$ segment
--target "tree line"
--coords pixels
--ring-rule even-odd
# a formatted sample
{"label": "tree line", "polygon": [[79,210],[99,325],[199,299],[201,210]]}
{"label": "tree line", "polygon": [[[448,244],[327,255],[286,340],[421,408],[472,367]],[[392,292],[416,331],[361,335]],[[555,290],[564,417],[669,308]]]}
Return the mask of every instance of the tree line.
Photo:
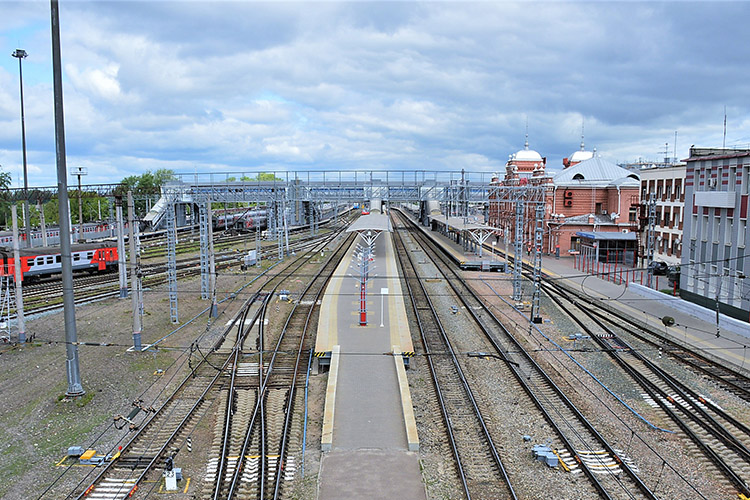
{"label": "tree line", "polygon": [[[123,197],[123,216],[127,218],[127,192],[132,191],[134,196],[135,214],[145,215],[147,209],[158,200],[161,188],[165,183],[176,179],[176,173],[170,169],[159,169],[138,175],[129,176],[122,179],[114,190],[114,195]],[[41,218],[37,203],[41,203],[46,225],[53,226],[58,225],[58,196],[51,193],[30,188],[28,192],[30,209],[30,222],[32,227],[41,227]],[[114,217],[114,204],[111,197],[100,196],[96,193],[83,191],[81,195],[82,201],[82,217],[84,222],[91,222],[99,220],[110,220],[110,205]],[[23,195],[17,190],[13,197],[1,195],[8,194],[12,181],[11,173],[0,170],[0,226],[7,228],[12,226],[10,206],[15,203],[20,219],[23,208]],[[68,195],[70,206],[71,224],[79,224],[78,189],[68,189]],[[259,172],[255,177],[243,176],[239,178],[229,177],[226,181],[284,181],[272,173]],[[19,227],[24,222],[19,219]]]}

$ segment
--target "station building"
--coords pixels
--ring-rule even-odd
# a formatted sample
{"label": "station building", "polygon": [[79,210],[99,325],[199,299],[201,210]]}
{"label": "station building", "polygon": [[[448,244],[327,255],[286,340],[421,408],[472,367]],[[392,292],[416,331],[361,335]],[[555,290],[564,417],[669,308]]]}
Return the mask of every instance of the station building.
{"label": "station building", "polygon": [[[621,263],[627,254],[632,262],[636,249],[636,235],[621,236],[637,228],[637,210],[640,192],[640,180],[638,175],[603,159],[592,152],[586,151],[582,141],[581,148],[563,161],[564,170],[553,176],[546,173],[546,159],[535,151],[529,150],[527,141],[524,149],[511,156],[506,165],[506,172],[503,179],[496,177],[492,182],[502,186],[538,186],[543,188],[543,200],[545,205],[543,253],[568,255],[580,253],[583,245],[589,245],[593,248],[603,244],[619,250],[608,256],[606,252],[600,255],[601,259],[615,259]],[[515,239],[515,207],[513,202],[501,202],[493,203],[490,199],[489,216],[489,225],[499,228],[498,239],[503,238]],[[524,241],[534,241],[534,203],[526,203],[525,212]],[[605,243],[608,239],[617,240],[612,245]]]}
{"label": "station building", "polygon": [[747,218],[748,214],[748,198],[750,191],[750,149],[708,148],[690,147],[690,157],[686,160],[685,195],[689,212],[684,219],[684,249],[682,255],[680,289],[683,298],[711,308],[718,306],[723,313],[748,322],[750,307],[750,259],[746,258],[748,238]]}

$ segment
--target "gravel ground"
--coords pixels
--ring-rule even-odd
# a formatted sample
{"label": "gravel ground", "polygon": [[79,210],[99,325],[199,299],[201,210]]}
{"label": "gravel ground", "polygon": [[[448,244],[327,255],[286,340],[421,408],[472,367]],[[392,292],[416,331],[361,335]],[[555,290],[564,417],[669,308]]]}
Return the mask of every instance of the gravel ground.
{"label": "gravel ground", "polygon": [[[112,299],[76,308],[78,339],[82,342],[109,343],[113,346],[79,346],[82,384],[87,396],[69,402],[63,397],[67,388],[63,318],[61,312],[27,321],[27,335],[35,335],[35,342],[13,347],[0,345],[0,367],[3,409],[0,413],[0,473],[6,479],[0,483],[0,499],[35,499],[50,488],[43,498],[63,498],[95,469],[61,463],[69,446],[93,446],[101,453],[111,452],[130,434],[112,428],[112,415],[129,413],[132,401],[141,397],[149,405],[166,388],[181,380],[179,373],[187,368],[185,350],[199,335],[208,340],[221,334],[227,322],[251,294],[248,288],[234,299],[220,305],[220,317],[209,323],[205,315],[174,334],[157,350],[144,353],[126,352],[132,341],[132,320],[130,300]],[[692,487],[709,499],[734,498],[734,492],[716,478],[680,435],[654,431],[536,331],[529,334],[527,322],[479,280],[479,273],[466,273],[473,285],[511,329],[535,355],[606,438],[634,460],[644,481],[662,498],[698,498]],[[503,363],[467,357],[463,365],[487,419],[519,498],[598,498],[585,478],[545,467],[531,458],[530,446],[555,438],[545,421],[530,406],[525,395],[506,390],[509,371]],[[419,357],[413,359],[408,374],[421,444],[420,461],[429,499],[453,499],[462,497],[426,361]],[[321,455],[319,447],[327,373],[310,377],[304,479],[300,473],[287,490],[293,499],[316,499]],[[600,353],[583,350],[587,345],[578,345],[573,357],[629,406],[655,425],[674,430],[662,413],[645,403],[638,390]],[[430,283],[438,309],[458,351],[483,350],[481,338],[465,312],[450,314],[450,305],[459,305],[445,283]],[[171,500],[192,499],[199,488],[214,430],[212,415],[204,417],[193,436],[193,453],[180,450],[177,463],[192,480],[188,493],[163,495]],[[746,423],[750,420],[747,404],[665,356],[656,360]],[[169,321],[169,300],[164,286],[146,292],[143,343],[153,342],[176,329]],[[543,333],[566,348],[572,347],[565,337],[576,330],[575,325],[548,301],[542,300]],[[183,323],[208,306],[200,297],[200,278],[179,281],[179,314]],[[257,271],[225,272],[218,277],[219,297],[227,297]],[[513,285],[507,274],[485,274],[501,297],[510,297]],[[157,482],[143,485],[139,498],[160,496]],[[421,344],[411,306],[406,304],[417,351]],[[271,315],[269,328],[278,324],[287,306],[280,303],[278,314]],[[422,272],[435,275],[436,270],[426,263]],[[524,442],[522,436],[531,435],[532,441]],[[426,259],[417,252],[419,262]]]}
{"label": "gravel ground", "polygon": [[[112,299],[76,307],[76,324],[79,342],[113,344],[112,346],[79,346],[80,373],[85,396],[70,401],[64,397],[67,390],[66,353],[63,312],[26,320],[27,336],[34,335],[34,342],[0,349],[0,367],[3,408],[0,418],[0,441],[3,451],[0,455],[0,473],[6,479],[0,483],[0,498],[8,499],[49,498],[64,498],[79,481],[84,481],[96,470],[91,467],[67,466],[70,461],[63,461],[69,446],[91,447],[103,454],[114,452],[129,436],[127,430],[117,431],[112,425],[113,415],[130,413],[134,399],[143,399],[147,406],[154,403],[165,388],[181,380],[180,373],[187,369],[186,348],[199,336],[204,337],[203,346],[223,332],[226,323],[250,295],[250,289],[246,289],[234,298],[219,305],[219,317],[209,322],[205,314],[161,343],[161,348],[142,353],[127,352],[132,343],[132,315],[130,299]],[[169,301],[165,285],[144,292],[143,344],[152,343],[178,328],[170,322]],[[178,310],[182,325],[202,311],[209,303],[200,299],[200,278],[179,280]],[[200,451],[208,449],[202,441],[209,438],[210,419],[205,419],[194,436],[193,453],[180,453],[177,465],[197,472]],[[233,270],[220,273],[217,279],[217,294],[220,300],[228,296],[258,272],[254,268],[245,273]],[[169,495],[175,500],[183,495]]]}
{"label": "gravel ground", "polygon": [[[501,312],[507,324],[515,326],[516,335],[524,337],[528,349],[536,349],[535,358],[566,391],[569,397],[614,447],[624,450],[626,455],[633,459],[643,481],[662,498],[699,498],[698,492],[707,498],[732,498],[736,492],[715,477],[702,456],[696,456],[686,438],[679,433],[669,433],[653,429],[626,407],[625,403],[652,425],[671,431],[678,431],[660,410],[653,408],[645,402],[638,387],[604,354],[596,351],[595,345],[589,341],[578,341],[575,346],[566,337],[581,330],[548,299],[542,298],[541,314],[545,321],[539,328],[547,338],[534,331],[530,334],[524,319],[478,279],[478,273],[466,273],[477,278],[470,283]],[[698,385],[704,393],[740,411],[745,405],[735,397],[717,388],[711,388],[703,381]],[[483,275],[485,279],[492,279],[492,286],[500,296],[508,297],[512,291],[512,281],[508,277]],[[701,378],[668,360],[661,359],[663,365],[672,364],[673,372],[687,381],[697,382]],[[567,349],[578,364],[560,351],[553,342]],[[585,373],[584,368],[599,379],[611,392],[607,391],[589,375]],[[744,421],[748,418],[745,410]]]}

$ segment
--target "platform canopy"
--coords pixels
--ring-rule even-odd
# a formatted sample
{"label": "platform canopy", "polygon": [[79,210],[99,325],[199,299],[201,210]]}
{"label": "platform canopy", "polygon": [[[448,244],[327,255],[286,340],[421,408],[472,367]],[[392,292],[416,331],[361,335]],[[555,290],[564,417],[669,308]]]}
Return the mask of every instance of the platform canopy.
{"label": "platform canopy", "polygon": [[460,217],[447,217],[443,215],[432,215],[429,219],[434,220],[446,225],[449,228],[460,231],[466,230],[467,231],[478,230],[495,231],[497,229],[487,225],[478,223],[473,220],[473,217],[468,218]]}
{"label": "platform canopy", "polygon": [[430,219],[437,221],[442,224],[445,224],[447,228],[457,231],[466,231],[478,243],[479,255],[481,257],[483,253],[483,246],[489,237],[497,231],[497,228],[483,224],[480,224],[472,220],[472,218],[457,217],[448,217],[441,215],[430,216]]}
{"label": "platform canopy", "polygon": [[383,231],[392,232],[392,227],[389,216],[384,214],[371,214],[369,215],[363,215],[352,224],[347,230],[347,232],[353,232],[374,231],[379,232]]}

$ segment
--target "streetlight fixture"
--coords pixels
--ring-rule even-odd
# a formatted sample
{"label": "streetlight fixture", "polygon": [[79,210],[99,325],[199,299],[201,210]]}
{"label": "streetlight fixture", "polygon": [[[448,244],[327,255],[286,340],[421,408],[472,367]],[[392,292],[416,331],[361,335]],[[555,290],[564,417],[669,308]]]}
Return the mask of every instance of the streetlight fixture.
{"label": "streetlight fixture", "polygon": [[31,217],[28,199],[28,185],[27,162],[25,131],[25,121],[23,97],[22,64],[22,60],[28,56],[27,52],[22,49],[16,49],[11,55],[19,60],[20,101],[21,105],[21,118],[22,140],[23,167],[24,181],[24,202],[25,218],[24,223],[27,246],[31,246],[30,216]]}

